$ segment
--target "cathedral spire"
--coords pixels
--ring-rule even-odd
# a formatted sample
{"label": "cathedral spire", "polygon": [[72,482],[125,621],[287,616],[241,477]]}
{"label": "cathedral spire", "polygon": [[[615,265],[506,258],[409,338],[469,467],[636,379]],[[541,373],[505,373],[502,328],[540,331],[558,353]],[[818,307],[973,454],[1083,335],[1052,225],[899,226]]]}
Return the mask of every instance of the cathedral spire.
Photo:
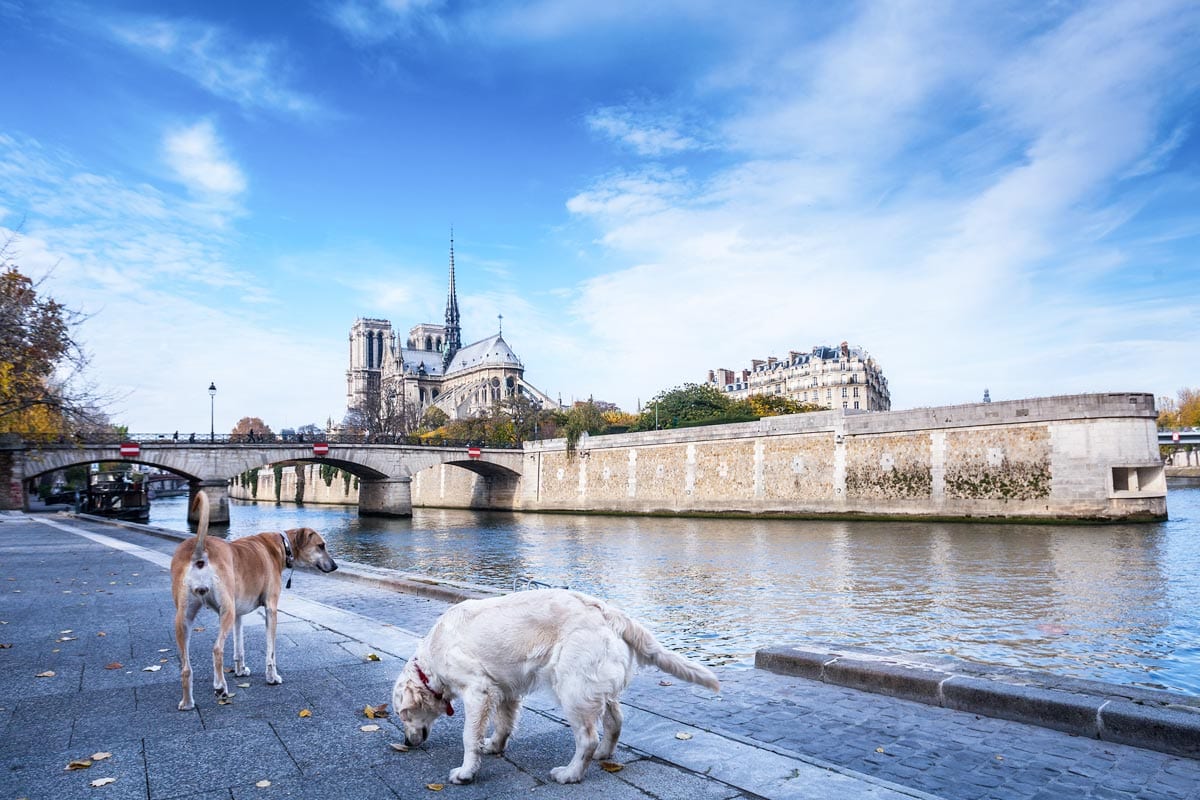
{"label": "cathedral spire", "polygon": [[443,358],[443,368],[447,369],[455,354],[461,347],[461,339],[460,320],[456,292],[453,227],[451,228],[449,264],[449,280],[448,297],[445,315],[445,348]]}

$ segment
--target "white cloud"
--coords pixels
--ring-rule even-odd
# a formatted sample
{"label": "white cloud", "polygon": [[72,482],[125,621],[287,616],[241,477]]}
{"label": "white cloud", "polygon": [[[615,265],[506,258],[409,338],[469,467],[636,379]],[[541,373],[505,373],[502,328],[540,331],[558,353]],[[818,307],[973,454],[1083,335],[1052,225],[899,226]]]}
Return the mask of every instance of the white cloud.
{"label": "white cloud", "polygon": [[217,26],[185,20],[171,20],[155,18],[121,19],[101,29],[117,42],[189,78],[214,95],[232,101],[247,109],[267,109],[304,117],[313,116],[322,110],[314,98],[287,85],[290,60],[284,49],[277,44],[258,41],[244,41],[238,35]]}
{"label": "white cloud", "polygon": [[[908,13],[898,4],[872,4],[814,50],[802,45],[780,59],[781,68],[741,87],[747,99],[724,120],[727,165],[708,175],[633,169],[600,178],[566,203],[578,222],[593,226],[615,260],[637,265],[584,282],[571,308],[579,336],[612,356],[574,371],[578,382],[624,387],[623,406],[676,383],[702,380],[709,367],[745,367],[750,359],[845,340],[865,346],[885,366],[897,407],[975,401],[988,386],[995,397],[1115,390],[1170,391],[1159,382],[1179,369],[1170,365],[1200,338],[1196,320],[1174,310],[1176,301],[1143,296],[1141,276],[1119,234],[1138,209],[1129,195],[1114,194],[1122,180],[1182,145],[1161,86],[1188,80],[1188,35],[1200,28],[1196,9],[1167,4],[1105,4],[1037,22],[966,17],[948,6]],[[1185,289],[1194,300],[1200,293],[1194,277]]]}
{"label": "white cloud", "polygon": [[204,194],[231,196],[239,194],[246,189],[246,180],[239,167],[227,156],[211,121],[203,120],[191,126],[174,129],[165,135],[163,148],[166,161],[180,181],[192,191]]}
{"label": "white cloud", "polygon": [[587,123],[590,128],[629,147],[638,155],[655,157],[702,149],[703,145],[696,139],[681,132],[682,124],[677,120],[669,118],[649,119],[639,116],[633,109],[612,107],[596,109],[588,116]]}

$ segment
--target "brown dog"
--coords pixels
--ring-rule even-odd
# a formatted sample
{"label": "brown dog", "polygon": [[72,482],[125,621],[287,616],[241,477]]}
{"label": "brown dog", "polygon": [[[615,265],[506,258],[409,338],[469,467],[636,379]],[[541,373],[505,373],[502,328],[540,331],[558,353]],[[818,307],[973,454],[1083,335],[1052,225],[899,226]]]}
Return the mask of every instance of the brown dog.
{"label": "brown dog", "polygon": [[259,607],[263,607],[266,624],[266,683],[272,685],[283,683],[276,667],[275,646],[278,604],[283,570],[297,563],[307,564],[327,573],[337,569],[337,565],[327,552],[323,538],[311,528],[290,529],[284,533],[266,532],[228,542],[220,539],[208,540],[209,508],[206,495],[200,490],[193,502],[193,511],[198,504],[198,528],[196,538],[179,544],[171,563],[172,589],[176,611],[175,630],[181,666],[182,697],[179,710],[194,709],[189,648],[191,626],[200,608],[205,605],[220,614],[220,630],[213,647],[213,689],[219,699],[230,696],[224,675],[223,661],[224,643],[232,629],[234,636],[234,675],[240,677],[251,674],[245,662],[242,617]]}

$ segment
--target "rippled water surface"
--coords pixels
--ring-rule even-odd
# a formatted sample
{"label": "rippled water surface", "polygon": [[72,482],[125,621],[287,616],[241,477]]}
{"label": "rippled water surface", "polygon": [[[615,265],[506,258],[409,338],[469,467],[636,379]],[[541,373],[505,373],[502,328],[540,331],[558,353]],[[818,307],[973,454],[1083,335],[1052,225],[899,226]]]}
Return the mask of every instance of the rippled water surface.
{"label": "rippled water surface", "polygon": [[[567,586],[610,599],[648,624],[667,645],[713,664],[751,661],[757,647],[809,640],[911,653],[944,654],[966,659],[1200,694],[1200,488],[1170,488],[1170,521],[1158,524],[1078,526],[687,519],[551,515],[417,509],[411,519],[358,518],[355,508],[233,503],[231,536],[308,525],[322,532],[337,558],[507,589],[524,578]],[[151,523],[186,530],[184,498],[155,500]]]}

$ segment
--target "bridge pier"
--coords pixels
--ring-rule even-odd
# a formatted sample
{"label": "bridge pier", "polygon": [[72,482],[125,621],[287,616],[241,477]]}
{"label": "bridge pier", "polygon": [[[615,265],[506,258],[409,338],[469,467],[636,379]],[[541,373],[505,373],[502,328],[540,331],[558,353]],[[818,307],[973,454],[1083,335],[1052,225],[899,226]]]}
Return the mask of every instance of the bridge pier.
{"label": "bridge pier", "polygon": [[359,490],[359,516],[394,516],[399,517],[412,516],[411,476],[377,479],[360,479]]}
{"label": "bridge pier", "polygon": [[189,507],[187,519],[189,523],[198,523],[198,517],[194,515],[192,503],[197,493],[202,491],[208,497],[210,513],[210,525],[218,525],[225,526],[230,525],[228,484],[225,480],[215,481],[193,481],[189,486]]}

